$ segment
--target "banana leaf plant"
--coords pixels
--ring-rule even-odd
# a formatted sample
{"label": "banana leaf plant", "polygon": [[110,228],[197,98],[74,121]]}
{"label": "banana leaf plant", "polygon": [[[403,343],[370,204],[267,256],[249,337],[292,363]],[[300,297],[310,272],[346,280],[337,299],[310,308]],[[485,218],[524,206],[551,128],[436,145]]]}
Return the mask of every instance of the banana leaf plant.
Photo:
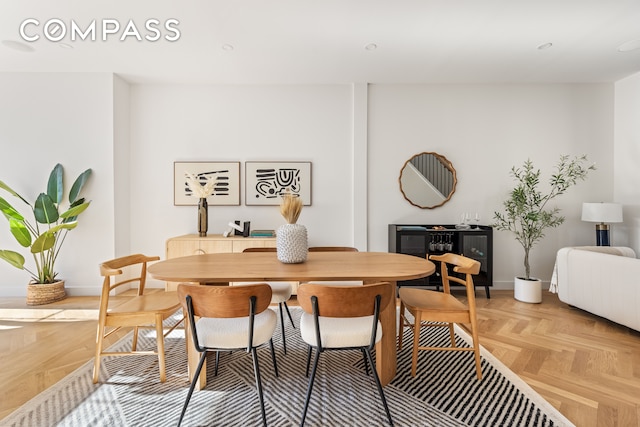
{"label": "banana leaf plant", "polygon": [[17,268],[27,271],[32,277],[32,283],[43,284],[57,282],[55,264],[68,232],[78,226],[77,217],[87,209],[91,202],[79,197],[80,193],[91,174],[91,168],[80,174],[71,187],[67,198],[69,205],[67,209],[60,212],[64,194],[63,173],[63,168],[62,164],[56,164],[49,176],[46,192],[40,193],[33,204],[0,180],[0,188],[28,205],[33,215],[33,221],[28,220],[6,200],[0,196],[0,210],[8,220],[10,231],[20,245],[29,248],[35,264],[35,269],[31,270],[25,266],[25,257],[17,252],[9,250],[0,250],[0,258]]}

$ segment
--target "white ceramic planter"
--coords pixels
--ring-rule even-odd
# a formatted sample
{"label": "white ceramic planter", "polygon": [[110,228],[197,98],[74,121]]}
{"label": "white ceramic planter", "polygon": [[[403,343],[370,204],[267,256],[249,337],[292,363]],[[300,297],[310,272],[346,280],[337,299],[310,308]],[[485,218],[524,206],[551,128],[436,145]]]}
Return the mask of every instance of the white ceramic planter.
{"label": "white ceramic planter", "polygon": [[514,279],[514,296],[517,300],[528,303],[540,303],[542,300],[542,280],[535,278],[531,278],[530,280],[526,280],[522,278],[516,277]]}

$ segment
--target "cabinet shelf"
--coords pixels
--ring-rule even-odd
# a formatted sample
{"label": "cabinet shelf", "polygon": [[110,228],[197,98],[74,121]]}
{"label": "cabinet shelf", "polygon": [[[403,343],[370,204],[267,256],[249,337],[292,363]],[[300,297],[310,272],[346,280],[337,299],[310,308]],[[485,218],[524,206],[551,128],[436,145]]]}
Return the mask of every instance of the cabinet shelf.
{"label": "cabinet shelf", "polygon": [[[492,255],[493,244],[492,237],[493,227],[482,225],[464,229],[458,228],[454,225],[389,224],[388,247],[389,252],[401,253],[425,258],[431,255],[443,254],[448,252],[460,254],[479,261],[481,265],[479,274],[474,277],[474,285],[485,288],[486,297],[490,298],[489,288],[492,284],[492,272],[493,268]],[[438,291],[442,285],[440,274],[437,269],[435,274],[425,278],[399,282],[398,286],[412,286],[435,287]]]}

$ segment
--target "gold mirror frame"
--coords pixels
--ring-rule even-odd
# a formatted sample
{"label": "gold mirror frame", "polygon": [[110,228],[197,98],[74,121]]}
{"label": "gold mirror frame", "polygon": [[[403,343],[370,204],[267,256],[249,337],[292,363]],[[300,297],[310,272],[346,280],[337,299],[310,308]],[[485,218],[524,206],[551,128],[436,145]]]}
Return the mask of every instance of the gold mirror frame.
{"label": "gold mirror frame", "polygon": [[415,155],[405,162],[402,168],[398,179],[400,190],[407,201],[413,205],[422,209],[432,209],[441,206],[450,200],[455,191],[457,180],[456,172],[452,164],[446,157],[434,152],[423,152]]}

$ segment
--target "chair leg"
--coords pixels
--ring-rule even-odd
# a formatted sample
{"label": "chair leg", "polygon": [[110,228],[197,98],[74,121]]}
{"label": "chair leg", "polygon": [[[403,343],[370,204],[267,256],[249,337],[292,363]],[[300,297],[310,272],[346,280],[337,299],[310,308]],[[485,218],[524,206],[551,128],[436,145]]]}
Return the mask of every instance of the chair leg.
{"label": "chair leg", "polygon": [[93,376],[93,383],[96,384],[99,380],[99,373],[100,369],[102,348],[104,339],[104,333],[105,329],[104,325],[99,324],[98,326],[96,340],[96,346],[94,363]]}
{"label": "chair leg", "polygon": [[256,384],[257,389],[260,403],[261,407],[261,412],[263,423],[265,427],[267,426],[266,415],[264,404],[264,400],[263,395],[262,386],[259,367],[259,363],[256,348],[252,346],[252,354]]}
{"label": "chair leg", "polygon": [[138,329],[140,329],[136,326],[133,331],[132,348],[132,352],[135,352],[137,349],[138,333]]}
{"label": "chair leg", "polygon": [[403,339],[403,335],[405,323],[405,308],[404,304],[401,299],[400,308],[400,312],[398,338],[398,351],[402,350]]}
{"label": "chair leg", "polygon": [[218,374],[218,370],[220,359],[220,351],[216,351],[215,354],[215,359],[214,372],[214,376],[217,376]]}
{"label": "chair leg", "polygon": [[166,382],[166,364],[164,343],[163,320],[161,315],[156,315],[156,340],[159,364],[160,378],[160,382]]}
{"label": "chair leg", "polygon": [[273,364],[274,368],[275,376],[279,378],[279,374],[277,365],[276,356],[272,339],[270,339],[270,347]]}
{"label": "chair leg", "polygon": [[285,327],[284,323],[282,303],[278,303],[279,308],[280,320],[281,326],[282,338],[284,353],[287,354],[286,344]]}
{"label": "chair leg", "polygon": [[[379,394],[383,404],[389,423],[392,427],[394,425],[392,419],[388,406],[384,393],[379,377],[376,370],[372,369]],[[368,359],[372,366],[374,363],[371,354],[369,350],[363,348]]]}
{"label": "chair leg", "polygon": [[452,323],[448,323],[448,329],[449,327],[451,345],[453,348],[457,347],[455,340],[454,324]]}
{"label": "chair leg", "polygon": [[307,356],[306,367],[305,376],[307,377],[309,376],[309,372],[311,357],[313,349],[312,346],[308,346],[308,351]]}
{"label": "chair leg", "polygon": [[479,341],[477,325],[473,322],[471,326],[472,328],[472,338],[474,351],[474,355],[476,368],[477,379],[480,380],[482,379],[481,360],[480,356]]}
{"label": "chair leg", "polygon": [[414,314],[414,323],[413,330],[414,338],[412,354],[412,367],[411,374],[414,378],[416,376],[418,351],[419,341],[421,330],[421,313],[418,309]]}
{"label": "chair leg", "polygon": [[293,321],[292,316],[289,309],[287,304],[286,301],[284,302],[283,303],[289,318],[291,324],[294,329],[296,329],[295,325]]}
{"label": "chair leg", "polygon": [[207,352],[205,350],[201,355],[199,362],[189,389],[180,417],[178,424],[178,427],[180,426],[184,417],[188,405],[194,390],[195,386],[199,379],[199,376],[205,361]]}
{"label": "chair leg", "polygon": [[361,348],[361,349],[363,356],[363,360],[364,362],[366,375],[369,376],[369,368],[368,359],[366,355],[366,350],[365,348]]}
{"label": "chair leg", "polygon": [[[311,376],[309,382],[306,396],[304,408],[300,424],[301,427],[304,426],[305,421],[309,403],[311,395],[315,377],[318,363],[320,355],[320,351],[316,348],[316,354],[314,360],[314,364],[312,370]],[[309,351],[309,358],[311,353],[311,345]]]}

